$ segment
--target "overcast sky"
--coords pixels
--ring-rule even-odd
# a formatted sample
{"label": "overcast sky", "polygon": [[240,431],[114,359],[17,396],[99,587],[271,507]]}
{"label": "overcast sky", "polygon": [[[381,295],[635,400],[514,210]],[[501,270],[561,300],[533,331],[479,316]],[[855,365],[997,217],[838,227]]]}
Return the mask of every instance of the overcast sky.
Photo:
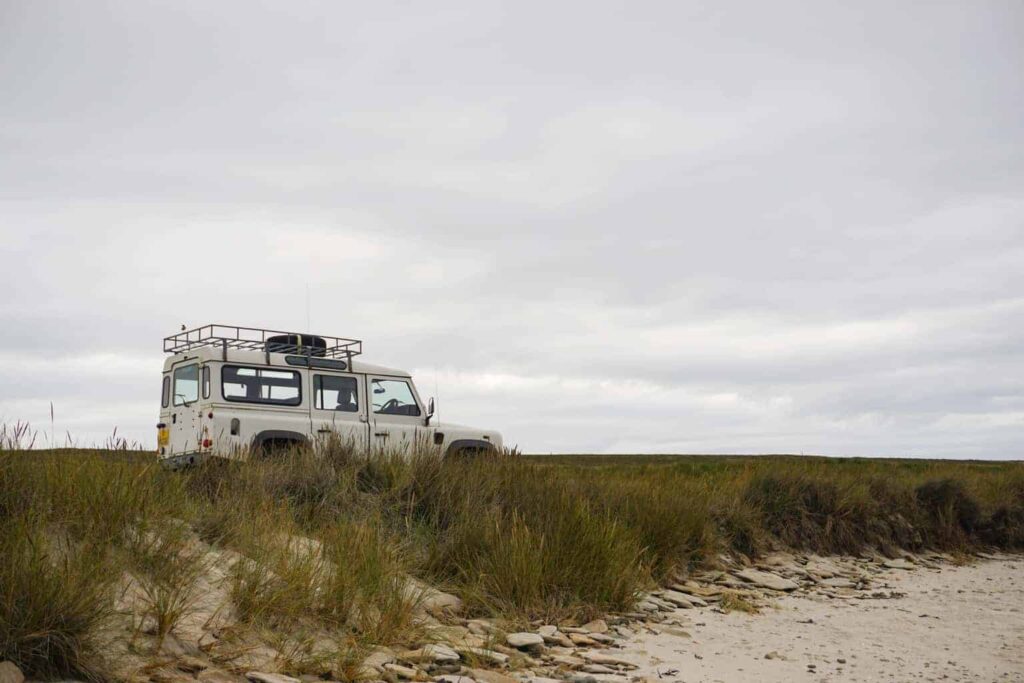
{"label": "overcast sky", "polygon": [[528,452],[766,452],[1024,458],[1024,5],[1019,2],[465,2],[453,3],[64,2],[0,0],[0,418],[29,420],[48,433],[52,400],[57,431],[94,444],[113,431],[154,444],[163,335],[214,321],[306,331],[307,289],[312,331],[363,338],[368,361],[411,369],[424,395],[439,393],[441,419],[497,428]]}

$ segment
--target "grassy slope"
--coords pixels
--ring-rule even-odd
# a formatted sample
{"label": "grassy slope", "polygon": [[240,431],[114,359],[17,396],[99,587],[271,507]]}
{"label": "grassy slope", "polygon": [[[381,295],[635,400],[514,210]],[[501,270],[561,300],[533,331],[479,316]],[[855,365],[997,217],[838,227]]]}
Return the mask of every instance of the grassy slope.
{"label": "grassy slope", "polygon": [[[33,675],[104,675],[100,638],[114,616],[112,604],[127,574],[141,587],[138,619],[154,622],[158,638],[171,631],[196,598],[191,591],[204,559],[195,540],[242,554],[227,580],[237,613],[251,627],[296,633],[329,631],[340,645],[334,656],[345,657],[374,643],[403,642],[413,628],[411,600],[401,588],[409,573],[458,592],[474,612],[517,620],[585,618],[604,611],[627,609],[638,590],[728,552],[755,555],[777,545],[824,552],[857,552],[867,548],[967,550],[981,545],[1024,549],[1024,463],[707,456],[541,456],[441,462],[431,451],[363,458],[337,442],[317,453],[297,452],[284,459],[254,463],[218,463],[178,474],[161,471],[148,454],[112,451],[0,452],[0,659],[12,659]],[[309,538],[321,542],[321,553],[296,552],[296,542]]]}

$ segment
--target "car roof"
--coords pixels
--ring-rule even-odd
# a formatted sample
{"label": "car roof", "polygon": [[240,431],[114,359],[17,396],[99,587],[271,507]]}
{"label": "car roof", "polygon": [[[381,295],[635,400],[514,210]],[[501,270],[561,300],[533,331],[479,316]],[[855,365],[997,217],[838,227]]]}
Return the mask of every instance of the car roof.
{"label": "car roof", "polygon": [[[221,348],[207,347],[202,347],[187,352],[171,355],[166,358],[164,365],[164,372],[168,372],[172,365],[176,364],[186,359],[196,359],[202,361],[212,361],[219,362],[224,361],[224,352]],[[350,372],[366,374],[375,374],[407,377],[411,377],[410,373],[404,370],[370,363],[357,359],[352,359]],[[267,354],[261,351],[249,350],[227,349],[227,362],[267,366]],[[297,367],[288,364],[285,359],[287,354],[270,353],[270,367],[278,367],[294,369]],[[315,369],[330,371],[330,368],[317,368]]]}

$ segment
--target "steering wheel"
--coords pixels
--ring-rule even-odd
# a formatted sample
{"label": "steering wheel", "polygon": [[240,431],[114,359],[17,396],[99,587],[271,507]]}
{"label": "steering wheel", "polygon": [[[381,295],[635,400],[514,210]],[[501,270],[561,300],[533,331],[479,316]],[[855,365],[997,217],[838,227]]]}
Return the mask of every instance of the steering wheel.
{"label": "steering wheel", "polygon": [[399,407],[401,405],[397,398],[392,398],[385,403],[379,410],[378,412],[385,413],[389,412],[393,408]]}

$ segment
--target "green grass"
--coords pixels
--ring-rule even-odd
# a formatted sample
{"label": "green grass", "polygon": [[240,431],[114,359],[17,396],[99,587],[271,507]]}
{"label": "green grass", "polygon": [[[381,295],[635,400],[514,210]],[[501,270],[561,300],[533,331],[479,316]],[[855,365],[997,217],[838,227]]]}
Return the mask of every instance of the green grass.
{"label": "green grass", "polygon": [[[471,614],[502,617],[512,624],[536,619],[583,620],[610,611],[630,609],[640,591],[715,561],[721,552],[750,556],[781,547],[828,553],[936,549],[958,551],[986,548],[1024,549],[1024,463],[802,458],[790,456],[508,456],[444,461],[429,449],[367,457],[336,441],[316,453],[306,450],[250,463],[214,462],[180,473],[164,472],[149,454],[124,450],[0,451],[0,658],[13,660],[31,676],[105,677],[102,641],[112,633],[113,607],[127,577],[137,582],[143,595],[132,618],[155,621],[158,640],[169,634],[193,606],[195,578],[205,570],[205,549],[231,550],[240,557],[228,574],[228,589],[242,625],[256,633],[291,633],[280,645],[295,673],[316,672],[315,659],[330,659],[342,670],[356,670],[359,654],[375,644],[408,643],[417,639],[416,595],[406,589],[410,575],[462,596]],[[310,655],[309,643],[330,632],[337,647]]]}

